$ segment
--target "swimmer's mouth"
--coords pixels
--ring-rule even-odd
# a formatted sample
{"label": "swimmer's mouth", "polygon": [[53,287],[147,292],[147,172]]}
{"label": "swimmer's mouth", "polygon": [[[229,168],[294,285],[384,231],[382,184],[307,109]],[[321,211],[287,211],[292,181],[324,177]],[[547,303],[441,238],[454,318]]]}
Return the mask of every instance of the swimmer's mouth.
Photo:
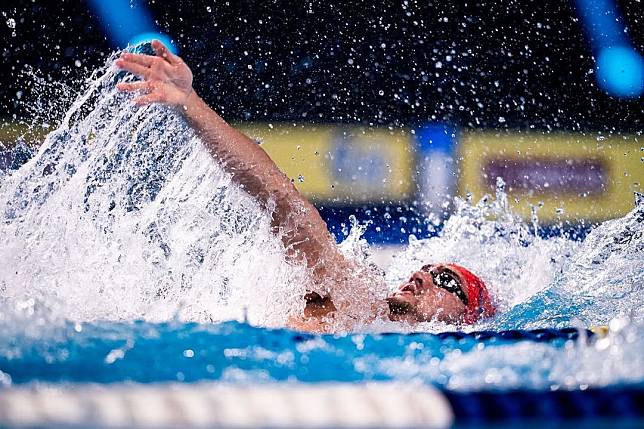
{"label": "swimmer's mouth", "polygon": [[386,298],[390,311],[390,315],[406,315],[414,312],[415,308],[416,297],[420,292],[415,283],[409,282],[400,287]]}

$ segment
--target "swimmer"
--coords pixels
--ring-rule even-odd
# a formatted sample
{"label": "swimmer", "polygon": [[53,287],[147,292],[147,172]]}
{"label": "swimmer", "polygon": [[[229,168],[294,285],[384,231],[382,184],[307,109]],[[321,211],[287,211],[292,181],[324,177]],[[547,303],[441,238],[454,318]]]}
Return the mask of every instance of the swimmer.
{"label": "swimmer", "polygon": [[199,97],[192,86],[193,74],[181,58],[173,54],[160,42],[155,40],[152,45],[156,55],[123,53],[115,63],[118,67],[140,77],[141,81],[120,83],[116,87],[121,91],[137,93],[132,102],[140,106],[155,103],[163,104],[181,112],[213,156],[241,187],[264,207],[271,209],[271,225],[275,234],[281,239],[290,260],[306,264],[311,273],[311,282],[304,297],[304,309],[302,313],[289,318],[289,326],[295,329],[319,332],[331,332],[335,330],[350,330],[358,325],[379,318],[410,324],[434,320],[455,324],[471,324],[496,313],[491,298],[483,281],[464,267],[448,263],[430,264],[413,273],[408,280],[385,298],[374,293],[383,282],[377,276],[359,268],[341,253],[316,208],[303,197],[258,144],[228,124]]}

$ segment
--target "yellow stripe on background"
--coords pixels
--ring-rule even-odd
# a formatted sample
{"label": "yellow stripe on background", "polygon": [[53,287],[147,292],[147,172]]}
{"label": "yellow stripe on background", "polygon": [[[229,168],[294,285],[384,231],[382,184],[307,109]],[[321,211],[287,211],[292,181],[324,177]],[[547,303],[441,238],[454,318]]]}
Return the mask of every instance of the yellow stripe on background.
{"label": "yellow stripe on background", "polygon": [[263,124],[250,127],[242,127],[242,132],[262,142],[262,146],[285,174],[294,181],[297,188],[310,199],[331,204],[338,204],[405,200],[412,196],[414,189],[414,154],[411,136],[408,131],[323,125],[301,125],[295,126],[286,124],[274,125]]}
{"label": "yellow stripe on background", "polygon": [[[494,194],[493,180],[485,175],[485,166],[491,163],[508,166],[533,162],[547,174],[549,164],[561,166],[587,163],[601,166],[604,185],[589,193],[567,192],[554,193],[544,189],[508,187],[509,199],[513,210],[525,218],[530,219],[530,205],[544,204],[538,212],[540,221],[555,222],[559,220],[580,219],[595,221],[621,216],[632,210],[634,202],[634,192],[641,192],[644,179],[644,165],[641,160],[641,145],[637,137],[623,136],[599,137],[590,135],[521,133],[501,132],[473,132],[462,133],[459,154],[460,177],[459,184],[459,195],[471,192],[474,199],[479,199],[485,194]],[[556,183],[552,183],[551,187],[556,188]]]}

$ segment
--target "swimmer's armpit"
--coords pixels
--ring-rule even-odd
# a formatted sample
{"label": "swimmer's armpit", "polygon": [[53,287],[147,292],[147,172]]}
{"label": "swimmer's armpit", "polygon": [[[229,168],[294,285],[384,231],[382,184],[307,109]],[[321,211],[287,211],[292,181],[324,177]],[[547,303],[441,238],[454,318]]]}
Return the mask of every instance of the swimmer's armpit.
{"label": "swimmer's armpit", "polygon": [[306,304],[304,312],[304,316],[308,318],[313,317],[320,318],[328,316],[331,313],[337,311],[337,310],[333,302],[329,296],[322,297],[322,296],[315,292],[309,292],[304,296]]}
{"label": "swimmer's armpit", "polygon": [[333,331],[334,329],[331,323],[335,314],[336,309],[330,297],[328,296],[323,297],[319,294],[315,292],[309,292],[304,297],[306,303],[303,314],[289,317],[287,323],[288,327],[297,330],[318,333],[328,333]]}

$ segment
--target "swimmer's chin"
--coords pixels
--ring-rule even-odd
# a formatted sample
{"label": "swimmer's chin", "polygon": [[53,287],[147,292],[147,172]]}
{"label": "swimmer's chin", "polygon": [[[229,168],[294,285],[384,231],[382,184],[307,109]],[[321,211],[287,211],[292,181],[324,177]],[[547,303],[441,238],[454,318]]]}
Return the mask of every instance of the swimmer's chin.
{"label": "swimmer's chin", "polygon": [[386,300],[389,307],[389,312],[388,316],[390,321],[413,323],[419,321],[416,312],[416,306],[414,300],[406,294],[395,293],[389,296]]}

